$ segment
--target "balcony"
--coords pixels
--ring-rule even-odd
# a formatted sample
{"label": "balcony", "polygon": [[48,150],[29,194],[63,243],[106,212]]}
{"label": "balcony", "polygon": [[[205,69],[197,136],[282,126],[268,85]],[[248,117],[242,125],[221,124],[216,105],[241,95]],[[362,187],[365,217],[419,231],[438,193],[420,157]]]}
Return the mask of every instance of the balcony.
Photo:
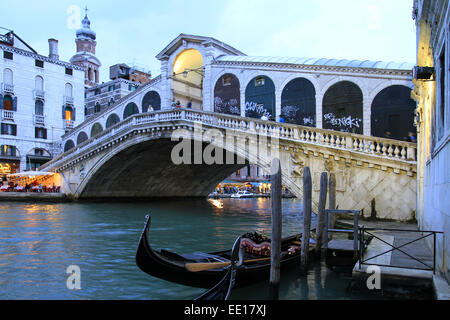
{"label": "balcony", "polygon": [[63,126],[66,131],[70,130],[74,128],[74,121],[72,120],[63,120]]}
{"label": "balcony", "polygon": [[2,121],[7,120],[14,121],[14,119],[15,111],[5,110],[0,110],[1,111],[0,116]]}
{"label": "balcony", "polygon": [[34,95],[34,99],[40,99],[45,100],[45,91],[39,90],[35,90],[33,91]]}
{"label": "balcony", "polygon": [[3,93],[7,93],[14,94],[14,85],[10,84],[2,83],[1,86],[1,90]]}
{"label": "balcony", "polygon": [[72,97],[64,96],[64,104],[67,105],[73,105],[74,103],[74,98]]}
{"label": "balcony", "polygon": [[44,127],[45,125],[45,116],[41,115],[37,115],[35,113],[33,117],[35,127],[36,126],[40,126]]}

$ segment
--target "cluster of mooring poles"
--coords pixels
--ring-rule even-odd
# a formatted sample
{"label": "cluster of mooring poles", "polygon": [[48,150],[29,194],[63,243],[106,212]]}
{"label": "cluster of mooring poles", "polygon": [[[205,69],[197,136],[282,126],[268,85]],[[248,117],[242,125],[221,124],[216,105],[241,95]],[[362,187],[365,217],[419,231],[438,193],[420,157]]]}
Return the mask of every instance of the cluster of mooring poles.
{"label": "cluster of mooring poles", "polygon": [[[271,250],[271,263],[269,289],[269,299],[279,299],[280,269],[281,244],[282,224],[282,217],[281,192],[282,188],[281,181],[281,171],[280,160],[276,158],[272,160],[271,169],[271,216],[272,227]],[[335,220],[335,215],[331,215],[329,220],[325,209],[328,190],[329,188],[329,206],[330,210],[335,210],[336,198],[336,187],[335,175],[332,173],[323,172],[320,181],[320,191],[317,218],[317,225],[315,229],[316,240],[315,241],[315,252],[317,257],[325,257],[328,240],[328,228],[334,228]],[[303,229],[301,247],[300,274],[307,275],[309,255],[311,251],[310,245],[311,229],[312,203],[312,184],[311,173],[309,167],[304,167],[303,172],[303,189],[304,193],[303,200]]]}

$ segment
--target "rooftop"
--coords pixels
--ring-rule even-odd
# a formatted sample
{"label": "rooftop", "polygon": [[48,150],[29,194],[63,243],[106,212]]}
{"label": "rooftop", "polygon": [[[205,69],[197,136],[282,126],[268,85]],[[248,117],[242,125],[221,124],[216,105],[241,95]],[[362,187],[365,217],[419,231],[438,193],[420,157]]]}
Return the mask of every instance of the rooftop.
{"label": "rooftop", "polygon": [[232,62],[243,62],[266,63],[286,64],[305,65],[330,66],[341,67],[363,68],[378,69],[405,70],[412,70],[415,64],[406,62],[394,62],[392,61],[388,62],[382,61],[360,60],[335,59],[317,58],[308,58],[286,57],[264,56],[238,56],[224,55],[226,56],[221,56],[216,59],[217,61]]}

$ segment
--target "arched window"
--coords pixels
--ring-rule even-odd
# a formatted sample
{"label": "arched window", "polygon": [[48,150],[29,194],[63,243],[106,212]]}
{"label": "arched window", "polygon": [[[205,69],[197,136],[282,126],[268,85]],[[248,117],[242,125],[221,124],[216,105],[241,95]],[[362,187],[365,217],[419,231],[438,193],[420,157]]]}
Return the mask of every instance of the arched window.
{"label": "arched window", "polygon": [[67,97],[71,97],[69,98],[73,97],[73,87],[70,83],[66,83],[65,88],[65,96]]}
{"label": "arched window", "polygon": [[214,111],[220,113],[238,115],[241,113],[240,108],[240,84],[238,79],[235,75],[231,74],[225,74],[219,78],[215,85],[214,94]]}
{"label": "arched window", "polygon": [[65,152],[75,147],[75,145],[73,141],[72,140],[68,140],[65,144],[64,148],[64,152]]}
{"label": "arched window", "polygon": [[68,120],[75,120],[74,117],[74,108],[70,106],[65,106],[64,110],[63,119]]}
{"label": "arched window", "polygon": [[44,81],[42,77],[40,76],[36,76],[35,79],[35,89],[39,91],[44,91]]}
{"label": "arched window", "polygon": [[246,117],[259,118],[264,114],[266,114],[270,117],[275,117],[275,87],[273,81],[269,77],[265,76],[257,76],[250,81],[246,88],[245,97],[245,109],[246,107],[245,115]]}
{"label": "arched window", "polygon": [[381,90],[374,99],[371,106],[371,135],[379,137],[384,137],[385,131],[388,130],[391,132],[391,138],[398,139],[406,139],[408,136],[408,132],[416,133],[416,129],[414,126],[414,112],[417,104],[410,98],[411,88],[401,85],[393,85]]}
{"label": "arched window", "polygon": [[3,95],[3,99],[2,103],[3,107],[4,110],[8,110],[12,111],[14,110],[14,106],[13,102],[14,102],[13,98],[9,95],[5,95],[4,97]]}
{"label": "arched window", "polygon": [[99,124],[98,122],[94,124],[91,129],[91,137],[92,137],[102,132],[103,130],[103,128],[100,123]]}
{"label": "arched window", "polygon": [[35,115],[38,115],[43,116],[44,114],[44,105],[42,101],[40,100],[36,100],[35,103]]}
{"label": "arched window", "polygon": [[349,81],[341,81],[331,86],[326,92],[323,99],[323,128],[345,132],[350,132],[359,134],[363,134],[363,97],[361,89],[355,84]]}
{"label": "arched window", "polygon": [[3,72],[3,82],[8,85],[13,85],[13,73],[11,69],[6,68]]}
{"label": "arched window", "polygon": [[145,95],[142,102],[142,111],[143,113],[151,111],[156,111],[161,109],[161,99],[159,95],[156,91],[150,91],[145,94]]}
{"label": "arched window", "polygon": [[120,120],[119,116],[113,113],[114,114],[109,115],[106,122],[106,128],[109,128],[120,122]]}
{"label": "arched window", "polygon": [[88,140],[88,138],[87,134],[83,131],[79,133],[77,137],[77,145],[81,144],[82,143],[87,140]]}
{"label": "arched window", "polygon": [[310,81],[304,78],[297,78],[290,81],[283,89],[281,97],[281,115],[285,120],[285,122],[314,127],[316,123],[316,103],[315,96],[316,94],[314,86]]}
{"label": "arched window", "polygon": [[124,110],[123,117],[123,119],[125,119],[130,116],[134,114],[138,114],[139,112],[137,105],[134,103],[132,102],[128,104],[127,105]]}

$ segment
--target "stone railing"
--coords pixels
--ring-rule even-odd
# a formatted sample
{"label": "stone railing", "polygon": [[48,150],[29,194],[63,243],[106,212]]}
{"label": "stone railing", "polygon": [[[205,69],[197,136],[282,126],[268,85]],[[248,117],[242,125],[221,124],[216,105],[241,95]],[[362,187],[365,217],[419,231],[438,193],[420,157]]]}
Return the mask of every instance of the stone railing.
{"label": "stone railing", "polygon": [[[45,166],[55,165],[66,156],[75,156],[94,146],[98,146],[109,141],[111,137],[123,133],[134,127],[142,127],[143,125],[178,121],[196,122],[211,127],[242,131],[254,134],[276,137],[282,140],[287,140],[349,151],[372,156],[376,156],[408,162],[415,162],[416,150],[416,144],[408,142],[336,131],[256,119],[229,115],[212,113],[196,110],[181,108],[177,109],[139,114],[133,115],[71,149],[49,162]],[[69,140],[76,141],[76,136],[74,132],[69,132],[63,138],[62,144]]]}
{"label": "stone railing", "polygon": [[5,93],[9,93],[14,94],[14,85],[10,84],[2,83],[1,86],[2,92]]}
{"label": "stone railing", "polygon": [[14,119],[15,111],[5,110],[0,110],[1,111],[0,116],[1,114],[1,120],[9,120],[14,121]]}

